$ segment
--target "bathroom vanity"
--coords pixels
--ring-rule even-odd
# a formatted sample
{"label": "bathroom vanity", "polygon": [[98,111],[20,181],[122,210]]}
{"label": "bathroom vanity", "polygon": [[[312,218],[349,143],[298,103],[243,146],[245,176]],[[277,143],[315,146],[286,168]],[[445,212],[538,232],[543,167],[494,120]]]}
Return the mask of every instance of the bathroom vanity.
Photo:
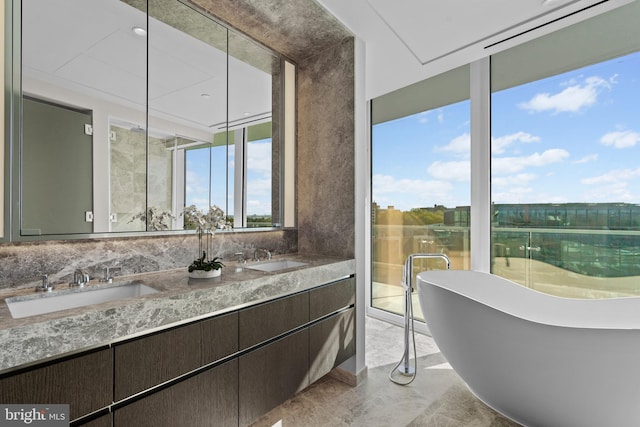
{"label": "bathroom vanity", "polygon": [[[151,295],[12,320],[5,303],[0,309],[0,340],[15,337],[3,350],[0,378],[0,403],[70,403],[72,425],[103,426],[152,425],[227,426],[245,426],[306,387],[355,354],[355,261],[295,255],[286,258],[305,262],[304,266],[273,272],[248,269],[234,274],[233,268],[226,268],[221,278],[212,280],[188,279],[186,270],[140,275],[137,279],[159,291]],[[13,348],[22,336],[21,348]]]}

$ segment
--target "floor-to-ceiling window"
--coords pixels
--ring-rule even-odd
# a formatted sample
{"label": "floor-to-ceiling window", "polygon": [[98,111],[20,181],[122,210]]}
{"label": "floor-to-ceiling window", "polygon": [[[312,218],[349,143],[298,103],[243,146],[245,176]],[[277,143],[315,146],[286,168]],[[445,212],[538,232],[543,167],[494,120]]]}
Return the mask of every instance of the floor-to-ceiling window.
{"label": "floor-to-ceiling window", "polygon": [[640,19],[640,3],[634,3],[492,56],[492,160],[492,272],[538,290],[568,297],[610,297],[639,294],[640,252],[640,36],[637,23]]}
{"label": "floor-to-ceiling window", "polygon": [[[491,209],[491,232],[472,234],[491,256],[491,271],[526,286],[566,297],[610,297],[640,294],[640,174],[640,25],[640,2],[634,2],[508,49],[491,56],[490,112],[491,156],[476,163],[491,170],[490,197],[474,209]],[[445,253],[452,258],[452,269],[470,269],[469,239],[471,223],[470,188],[470,151],[469,112],[484,107],[469,101],[469,78],[477,82],[468,67],[462,67],[372,100],[372,261],[371,308],[401,314],[404,302],[401,281],[402,264],[409,254],[421,252]],[[424,264],[416,269],[434,267]]]}
{"label": "floor-to-ceiling window", "polygon": [[[445,253],[451,260],[453,268],[464,269],[469,267],[469,237],[468,210],[462,212],[456,207],[470,205],[470,128],[469,67],[465,66],[372,101],[372,274],[371,307],[400,315],[403,311],[402,267],[407,256],[413,253]],[[415,272],[430,268],[443,268],[443,261],[436,259],[415,261]],[[417,319],[422,317],[418,304],[414,304]]]}

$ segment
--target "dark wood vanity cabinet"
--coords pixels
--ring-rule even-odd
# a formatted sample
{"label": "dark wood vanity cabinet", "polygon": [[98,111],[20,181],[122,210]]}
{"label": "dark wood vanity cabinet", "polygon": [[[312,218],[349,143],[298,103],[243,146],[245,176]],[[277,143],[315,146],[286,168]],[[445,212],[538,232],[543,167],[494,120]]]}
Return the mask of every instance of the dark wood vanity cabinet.
{"label": "dark wood vanity cabinet", "polygon": [[293,334],[277,340],[265,346],[241,356],[239,360],[239,426],[246,426],[259,417],[301,391],[309,385],[308,369],[309,365],[308,353],[309,343],[309,332],[306,328]]}
{"label": "dark wood vanity cabinet", "polygon": [[201,359],[200,341],[200,326],[195,324],[144,337],[114,346],[114,364],[115,368],[114,385],[115,392],[114,399],[118,401],[174,378],[199,367]]}
{"label": "dark wood vanity cabinet", "polygon": [[355,278],[351,277],[309,290],[310,319],[315,320],[332,313],[343,308],[355,305]]}
{"label": "dark wood vanity cabinet", "polygon": [[114,346],[114,362],[115,370],[114,381],[115,392],[114,397],[116,402],[130,396],[180,376],[236,352],[238,348],[237,312],[225,315],[145,336]]}
{"label": "dark wood vanity cabinet", "polygon": [[82,424],[81,423],[82,427],[113,427],[113,421],[112,419],[113,417],[111,413],[109,413]]}
{"label": "dark wood vanity cabinet", "polygon": [[309,320],[309,292],[304,292],[298,294],[279,299],[242,310],[239,313],[239,341],[240,349],[243,350],[271,339],[306,324]]}
{"label": "dark wood vanity cabinet", "polygon": [[312,319],[320,319],[325,316],[329,316],[309,327],[310,338],[309,355],[310,359],[309,374],[309,382],[313,383],[355,354],[355,278],[349,278],[310,290],[310,314]]}
{"label": "dark wood vanity cabinet", "polygon": [[218,426],[222,427],[233,426],[238,426],[238,360],[234,359],[216,367],[206,370],[175,384],[135,401],[115,410],[113,415],[114,426],[119,427],[172,427],[176,426],[205,427]]}
{"label": "dark wood vanity cabinet", "polygon": [[314,325],[309,328],[309,383],[313,383],[341,364],[355,354],[355,307],[323,320]]}
{"label": "dark wood vanity cabinet", "polygon": [[355,353],[355,278],[346,278],[332,283],[218,316],[200,320],[113,344],[108,346],[0,376],[0,403],[70,403],[72,425],[84,425],[88,427],[106,427],[245,426],[316,381]]}
{"label": "dark wood vanity cabinet", "polygon": [[[245,426],[293,396],[355,354],[355,278],[348,278],[292,296],[240,311],[240,348],[260,342],[279,333],[288,333],[285,336],[240,357],[239,374],[239,426]],[[246,340],[247,335],[255,338]]]}
{"label": "dark wood vanity cabinet", "polygon": [[0,379],[0,402],[7,404],[70,404],[70,419],[75,419],[108,406],[112,403],[113,393],[113,358],[112,349],[107,348],[84,353],[48,363],[41,364],[31,369],[22,370],[12,374],[3,375]]}

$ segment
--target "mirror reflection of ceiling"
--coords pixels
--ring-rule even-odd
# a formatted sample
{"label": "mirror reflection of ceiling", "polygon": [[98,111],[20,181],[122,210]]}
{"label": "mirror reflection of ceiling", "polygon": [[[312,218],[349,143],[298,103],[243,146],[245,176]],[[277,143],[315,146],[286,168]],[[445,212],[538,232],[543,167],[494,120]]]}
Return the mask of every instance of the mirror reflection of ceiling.
{"label": "mirror reflection of ceiling", "polygon": [[[224,123],[250,118],[271,117],[271,74],[262,70],[268,70],[270,61],[277,61],[270,53],[238,36],[236,46],[243,44],[248,48],[235,47],[235,51],[244,53],[229,57],[229,96],[232,100],[227,116],[226,29],[178,2],[150,2],[150,11],[171,24],[179,23],[180,27],[176,29],[158,19],[149,18],[149,114],[214,132]],[[140,110],[144,110],[146,97],[146,37],[137,35],[131,30],[135,27],[146,28],[147,19],[144,12],[119,0],[30,0],[23,3],[23,76]],[[181,11],[181,15],[171,14],[171,9],[151,9],[154,3],[173,7],[173,11]]]}

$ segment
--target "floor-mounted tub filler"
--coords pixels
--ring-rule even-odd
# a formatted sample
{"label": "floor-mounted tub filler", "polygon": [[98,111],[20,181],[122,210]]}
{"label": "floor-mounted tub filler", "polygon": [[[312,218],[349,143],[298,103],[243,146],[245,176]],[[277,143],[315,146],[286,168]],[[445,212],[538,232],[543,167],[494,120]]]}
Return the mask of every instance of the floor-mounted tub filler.
{"label": "floor-mounted tub filler", "polygon": [[[402,285],[405,297],[404,304],[404,352],[401,359],[390,372],[388,376],[393,383],[404,386],[409,385],[415,378],[417,367],[417,356],[416,351],[414,321],[412,292],[414,288],[413,284],[414,270],[413,264],[415,260],[423,259],[438,259],[444,262],[443,266],[448,270],[450,267],[450,260],[445,254],[439,253],[416,253],[408,256],[404,264],[402,278]],[[413,344],[413,353],[414,363],[411,367],[410,354],[410,348]],[[394,374],[399,373],[409,379],[400,379]]]}
{"label": "floor-mounted tub filler", "polygon": [[600,427],[605,426],[640,426],[640,297],[591,300],[568,299],[541,293],[494,275],[471,271],[446,270],[418,273],[417,285],[420,303],[427,323],[437,345],[450,364],[477,397],[500,413],[526,426]]}

